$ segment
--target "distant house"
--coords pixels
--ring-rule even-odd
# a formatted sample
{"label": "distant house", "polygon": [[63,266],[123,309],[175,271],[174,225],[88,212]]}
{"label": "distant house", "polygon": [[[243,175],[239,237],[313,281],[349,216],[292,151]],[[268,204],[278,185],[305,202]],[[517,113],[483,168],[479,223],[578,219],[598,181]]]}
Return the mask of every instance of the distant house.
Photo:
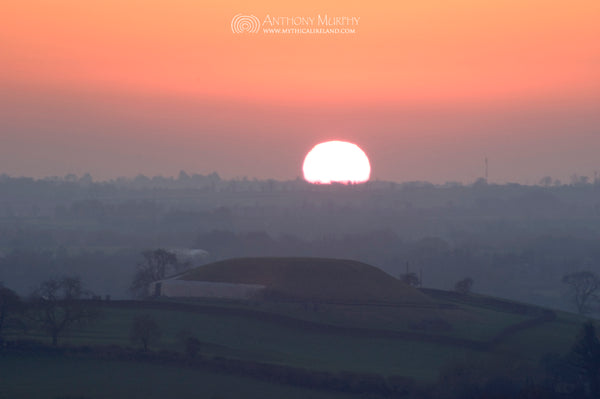
{"label": "distant house", "polygon": [[168,252],[175,254],[179,262],[189,263],[190,267],[195,267],[205,263],[209,256],[209,253],[205,250],[201,249],[179,248],[169,248]]}

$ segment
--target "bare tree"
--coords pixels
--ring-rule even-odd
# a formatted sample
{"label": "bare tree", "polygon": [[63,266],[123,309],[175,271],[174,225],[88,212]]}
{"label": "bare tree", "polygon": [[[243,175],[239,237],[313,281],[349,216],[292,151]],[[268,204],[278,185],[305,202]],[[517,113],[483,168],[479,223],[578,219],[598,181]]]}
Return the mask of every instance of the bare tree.
{"label": "bare tree", "polygon": [[180,343],[186,355],[191,358],[195,358],[198,354],[202,347],[202,343],[194,334],[190,329],[184,328],[178,332],[177,336]]}
{"label": "bare tree", "polygon": [[15,292],[7,288],[0,284],[0,343],[2,340],[2,330],[5,325],[16,320],[16,315],[22,312],[23,308],[21,299]]}
{"label": "bare tree", "polygon": [[45,281],[34,291],[29,312],[30,319],[37,323],[41,329],[48,333],[52,338],[52,344],[57,346],[59,336],[76,324],[82,324],[95,318],[99,315],[98,311],[85,299],[90,297],[90,293],[84,289],[80,279],[75,277],[65,277],[59,280],[53,279]]}
{"label": "bare tree", "polygon": [[455,283],[455,291],[461,294],[465,295],[471,292],[472,288],[474,282],[472,278],[468,277],[467,277]]}
{"label": "bare tree", "polygon": [[173,273],[181,270],[181,265],[178,261],[177,256],[173,253],[163,249],[158,249],[154,250],[141,252],[144,260],[137,264],[137,269],[130,288],[134,296],[143,298],[149,296],[149,285],[154,282],[164,279],[168,273]]}
{"label": "bare tree", "polygon": [[161,337],[161,331],[159,326],[153,318],[148,314],[144,314],[134,319],[130,332],[130,338],[132,342],[137,342],[142,343],[143,351],[147,352],[150,345],[155,343]]}
{"label": "bare tree", "polygon": [[419,278],[416,273],[412,272],[409,272],[404,274],[400,275],[400,280],[404,282],[406,284],[413,287],[418,287],[422,284]]}
{"label": "bare tree", "polygon": [[569,358],[569,363],[580,375],[587,383],[591,392],[591,397],[596,398],[600,397],[600,341],[597,335],[594,325],[591,321],[584,324],[572,349]]}
{"label": "bare tree", "polygon": [[600,278],[594,273],[590,271],[581,271],[564,275],[561,281],[569,286],[569,295],[579,314],[589,313],[591,310],[591,303],[598,300],[597,292],[600,287]]}
{"label": "bare tree", "polygon": [[551,186],[553,182],[553,178],[550,176],[546,176],[542,178],[541,178],[539,182],[540,185],[547,187]]}

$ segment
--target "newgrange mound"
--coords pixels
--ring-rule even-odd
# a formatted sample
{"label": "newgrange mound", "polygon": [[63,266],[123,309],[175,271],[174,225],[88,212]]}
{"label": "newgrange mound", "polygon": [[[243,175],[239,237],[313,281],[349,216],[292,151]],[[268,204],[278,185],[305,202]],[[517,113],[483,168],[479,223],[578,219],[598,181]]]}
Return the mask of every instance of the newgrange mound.
{"label": "newgrange mound", "polygon": [[162,283],[165,287],[169,284],[178,285],[183,288],[186,283],[199,283],[196,296],[203,296],[201,291],[210,289],[212,283],[234,290],[236,286],[241,288],[237,291],[244,292],[246,297],[255,296],[273,299],[352,303],[429,303],[430,299],[422,293],[376,267],[353,260],[317,258],[259,257],[257,258],[239,258],[220,261],[197,267]]}

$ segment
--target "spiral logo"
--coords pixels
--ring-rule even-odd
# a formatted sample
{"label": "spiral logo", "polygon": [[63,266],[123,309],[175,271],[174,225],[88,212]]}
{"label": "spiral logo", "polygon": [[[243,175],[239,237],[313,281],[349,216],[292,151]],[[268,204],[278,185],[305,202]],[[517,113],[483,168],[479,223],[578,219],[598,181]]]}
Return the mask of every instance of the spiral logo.
{"label": "spiral logo", "polygon": [[260,21],[256,16],[252,15],[246,15],[238,14],[233,17],[231,23],[232,33],[258,33],[260,28]]}

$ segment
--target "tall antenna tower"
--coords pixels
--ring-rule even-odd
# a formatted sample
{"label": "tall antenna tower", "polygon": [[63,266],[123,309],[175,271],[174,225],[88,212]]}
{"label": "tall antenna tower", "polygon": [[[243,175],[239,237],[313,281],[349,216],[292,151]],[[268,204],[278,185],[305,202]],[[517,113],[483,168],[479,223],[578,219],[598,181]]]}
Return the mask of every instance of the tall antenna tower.
{"label": "tall antenna tower", "polygon": [[486,155],[484,159],[485,163],[485,180],[487,184],[488,181],[488,159]]}

